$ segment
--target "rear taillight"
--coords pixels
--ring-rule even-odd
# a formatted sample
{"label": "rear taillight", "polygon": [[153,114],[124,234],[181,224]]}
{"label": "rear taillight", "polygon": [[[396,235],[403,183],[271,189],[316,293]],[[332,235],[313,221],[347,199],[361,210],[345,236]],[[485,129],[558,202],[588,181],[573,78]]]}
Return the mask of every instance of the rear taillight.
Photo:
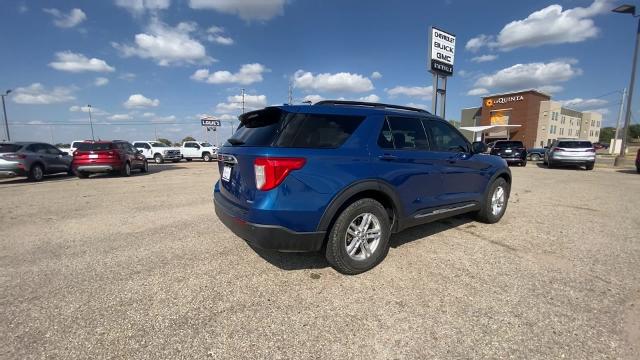
{"label": "rear taillight", "polygon": [[586,152],[591,152],[595,153],[596,152],[594,148],[590,148],[592,149],[587,149]]}
{"label": "rear taillight", "polygon": [[301,158],[272,158],[263,157],[255,159],[254,166],[256,185],[257,189],[264,191],[270,190],[278,186],[287,176],[291,171],[301,169],[305,164],[307,159]]}
{"label": "rear taillight", "polygon": [[563,148],[554,147],[552,150],[553,152],[560,151],[567,151]]}
{"label": "rear taillight", "polygon": [[25,159],[26,157],[26,155],[22,154],[10,153],[2,156],[4,159],[9,160],[14,160]]}
{"label": "rear taillight", "polygon": [[527,149],[523,148],[518,148],[516,150],[520,151],[524,151]]}

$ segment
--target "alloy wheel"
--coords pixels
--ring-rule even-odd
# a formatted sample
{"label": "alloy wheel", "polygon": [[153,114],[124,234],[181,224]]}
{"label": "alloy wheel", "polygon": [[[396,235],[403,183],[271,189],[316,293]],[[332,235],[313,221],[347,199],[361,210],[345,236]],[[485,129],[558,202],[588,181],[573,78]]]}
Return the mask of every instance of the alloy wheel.
{"label": "alloy wheel", "polygon": [[345,249],[350,258],[360,261],[367,259],[376,251],[380,243],[382,233],[379,219],[373,213],[362,213],[352,220],[347,229],[345,236]]}
{"label": "alloy wheel", "polygon": [[494,191],[491,201],[491,211],[494,216],[498,216],[502,211],[504,207],[505,203],[505,195],[506,195],[503,187],[502,186],[498,186]]}

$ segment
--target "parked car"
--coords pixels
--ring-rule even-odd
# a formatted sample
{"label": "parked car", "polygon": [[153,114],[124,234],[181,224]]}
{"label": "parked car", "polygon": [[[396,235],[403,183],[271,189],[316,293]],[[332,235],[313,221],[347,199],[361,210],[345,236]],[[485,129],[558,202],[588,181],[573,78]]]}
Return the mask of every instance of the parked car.
{"label": "parked car", "polygon": [[91,140],[76,140],[71,142],[70,147],[68,150],[68,153],[73,156],[73,155],[76,150],[79,143],[93,141]]}
{"label": "parked car", "polygon": [[180,148],[176,147],[171,147],[161,142],[155,141],[134,141],[133,146],[137,149],[148,159],[152,159],[158,164],[162,164],[166,160],[174,162],[178,162],[182,159],[181,152]]}
{"label": "parked car", "polygon": [[191,141],[187,141],[182,144],[181,151],[182,157],[188,161],[195,159],[201,159],[207,162],[211,161],[216,158],[218,148],[209,143],[205,142]]}
{"label": "parked car", "polygon": [[544,160],[544,164],[551,168],[556,166],[573,165],[583,166],[588,170],[592,170],[594,167],[596,157],[594,147],[590,141],[573,139],[558,139],[552,143],[545,153]]}
{"label": "parked car", "polygon": [[148,172],[148,163],[146,158],[128,142],[119,140],[112,141],[89,141],[78,143],[77,148],[74,154],[72,165],[73,172],[80,178],[86,178],[93,173],[118,173],[123,176],[130,176],[133,169],[138,169],[142,172]]}
{"label": "parked car", "polygon": [[544,158],[544,155],[547,149],[545,148],[532,148],[527,150],[527,156],[529,160],[534,161],[539,161]]}
{"label": "parked car", "polygon": [[522,166],[526,166],[527,162],[527,151],[522,141],[504,140],[499,140],[494,143],[490,152],[493,155],[499,156],[503,158],[509,165],[514,163]]}
{"label": "parked car", "polygon": [[593,146],[595,150],[598,150],[605,149],[605,150],[609,148],[609,144],[597,143],[593,143]]}
{"label": "parked car", "polygon": [[639,148],[636,157],[635,163],[636,165],[636,169],[639,174],[640,172],[640,150]]}
{"label": "parked car", "polygon": [[5,177],[20,176],[26,176],[33,181],[41,181],[45,175],[60,173],[70,173],[70,168],[72,157],[66,153],[61,151],[54,146],[46,143],[32,142],[10,142],[5,143],[0,143],[0,175]]}
{"label": "parked car", "polygon": [[511,173],[505,161],[498,157],[485,154],[486,146],[483,142],[470,143],[455,127],[423,110],[403,106],[349,101],[322,101],[311,106],[274,106],[240,115],[241,126],[218,152],[220,179],[214,186],[213,197],[216,213],[223,223],[237,235],[258,247],[283,251],[317,251],[324,247],[327,260],[338,271],[347,274],[355,274],[367,271],[382,261],[388,252],[390,235],[410,227],[462,213],[473,212],[479,220],[488,223],[498,222],[506,210],[511,184]]}

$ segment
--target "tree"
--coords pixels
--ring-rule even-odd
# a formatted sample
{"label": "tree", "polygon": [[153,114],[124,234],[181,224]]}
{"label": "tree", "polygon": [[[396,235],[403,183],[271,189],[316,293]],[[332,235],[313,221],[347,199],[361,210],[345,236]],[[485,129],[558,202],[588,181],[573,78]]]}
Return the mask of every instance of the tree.
{"label": "tree", "polygon": [[600,130],[599,141],[601,143],[606,144],[610,144],[610,140],[614,138],[616,129],[613,127],[605,127]]}
{"label": "tree", "polygon": [[628,133],[628,138],[629,142],[639,142],[640,140],[640,124],[634,124],[629,126]]}
{"label": "tree", "polygon": [[182,138],[182,143],[183,143],[187,141],[196,141],[196,139],[190,136],[185,137],[183,140]]}
{"label": "tree", "polygon": [[58,143],[54,145],[58,148],[70,148],[70,144],[62,143]]}
{"label": "tree", "polygon": [[173,142],[173,146],[178,147],[180,147],[182,144],[178,142],[175,142],[174,144]]}
{"label": "tree", "polygon": [[157,141],[164,144],[168,146],[171,146],[171,141],[165,138],[158,138]]}

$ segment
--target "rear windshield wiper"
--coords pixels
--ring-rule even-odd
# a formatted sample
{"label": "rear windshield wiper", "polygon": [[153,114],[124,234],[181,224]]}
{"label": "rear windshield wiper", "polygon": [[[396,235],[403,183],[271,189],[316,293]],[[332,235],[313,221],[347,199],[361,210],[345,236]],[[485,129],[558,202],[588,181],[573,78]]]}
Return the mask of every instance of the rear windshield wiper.
{"label": "rear windshield wiper", "polygon": [[227,140],[230,144],[235,145],[241,145],[245,144],[245,142],[241,140],[233,138],[230,138]]}

